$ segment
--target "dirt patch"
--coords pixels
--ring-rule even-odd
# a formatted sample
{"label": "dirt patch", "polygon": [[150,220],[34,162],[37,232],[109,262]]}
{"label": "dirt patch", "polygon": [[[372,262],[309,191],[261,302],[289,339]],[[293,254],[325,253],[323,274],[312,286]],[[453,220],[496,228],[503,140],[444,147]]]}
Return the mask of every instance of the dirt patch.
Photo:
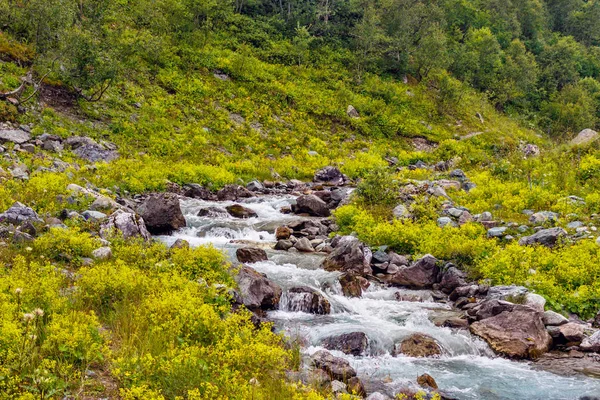
{"label": "dirt patch", "polygon": [[72,113],[77,101],[77,94],[63,86],[56,86],[43,84],[40,90],[40,101],[42,105],[50,107],[58,111],[68,113]]}
{"label": "dirt patch", "polygon": [[412,145],[417,151],[430,152],[434,151],[439,145],[438,143],[434,142],[422,137],[416,137],[411,139],[411,143]]}

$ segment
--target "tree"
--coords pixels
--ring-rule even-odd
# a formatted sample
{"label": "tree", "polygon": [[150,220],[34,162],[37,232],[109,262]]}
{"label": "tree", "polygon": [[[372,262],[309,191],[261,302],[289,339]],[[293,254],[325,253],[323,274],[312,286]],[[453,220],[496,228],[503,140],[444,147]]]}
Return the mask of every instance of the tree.
{"label": "tree", "polygon": [[450,63],[447,47],[447,38],[445,33],[438,24],[434,24],[425,30],[420,38],[415,45],[414,51],[412,52],[411,63],[419,78],[420,79],[427,77],[429,73],[432,69],[445,69]]}
{"label": "tree", "polygon": [[454,72],[464,80],[468,82],[477,89],[484,91],[492,89],[497,82],[499,72],[502,66],[502,59],[503,53],[501,47],[489,28],[482,28],[480,29],[471,29],[468,33],[453,68]]}
{"label": "tree", "polygon": [[554,43],[546,47],[541,55],[539,64],[543,66],[541,77],[541,85],[546,91],[550,95],[557,91],[559,91],[567,85],[575,83],[579,78],[580,63],[585,49],[571,37],[559,37]]}
{"label": "tree", "polygon": [[542,109],[545,119],[545,124],[550,134],[560,137],[564,137],[571,133],[577,132],[585,128],[594,128],[598,120],[593,97],[586,91],[584,87],[577,85],[567,85],[559,92],[552,96],[551,100],[544,105]]}
{"label": "tree", "polygon": [[520,40],[516,39],[510,45],[505,52],[504,62],[500,72],[499,82],[494,91],[494,99],[498,105],[502,108],[509,104],[514,104],[524,109],[526,100],[529,94],[535,90],[539,74],[539,68],[536,62],[534,55],[528,52],[525,46]]}

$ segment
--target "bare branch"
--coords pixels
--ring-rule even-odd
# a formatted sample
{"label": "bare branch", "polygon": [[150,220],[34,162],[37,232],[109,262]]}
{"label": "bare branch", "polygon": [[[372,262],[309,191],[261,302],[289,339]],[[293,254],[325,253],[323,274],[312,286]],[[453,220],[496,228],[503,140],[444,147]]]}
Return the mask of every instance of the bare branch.
{"label": "bare branch", "polygon": [[113,78],[108,79],[110,80],[105,81],[105,86],[103,83],[103,86],[95,93],[91,95],[86,95],[81,88],[75,87],[74,88],[75,91],[80,97],[89,102],[96,102],[100,100],[104,94],[112,84],[113,82]]}

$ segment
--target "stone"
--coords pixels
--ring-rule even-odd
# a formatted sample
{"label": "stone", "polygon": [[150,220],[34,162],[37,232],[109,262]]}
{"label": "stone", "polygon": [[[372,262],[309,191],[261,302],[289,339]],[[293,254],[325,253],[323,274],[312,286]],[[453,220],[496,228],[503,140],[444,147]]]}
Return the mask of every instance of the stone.
{"label": "stone", "polygon": [[147,229],[153,234],[168,234],[186,226],[186,221],[181,210],[179,200],[177,196],[169,193],[150,195],[137,209],[138,212],[145,222]]}
{"label": "stone", "polygon": [[107,214],[97,211],[91,210],[87,210],[82,213],[83,218],[87,220],[95,221],[99,221],[103,220],[107,218]]}
{"label": "stone", "polygon": [[259,310],[272,310],[278,308],[282,293],[281,287],[274,282],[270,280],[264,275],[247,266],[242,266],[235,279],[238,284],[239,291],[242,302],[247,308],[254,311]]}
{"label": "stone", "polygon": [[29,171],[26,165],[22,164],[17,164],[10,168],[9,167],[9,171],[12,177],[16,179],[27,180],[29,179]]}
{"label": "stone", "polygon": [[110,232],[120,232],[125,239],[133,237],[140,236],[144,239],[150,241],[151,237],[145,225],[143,218],[133,213],[122,210],[118,210],[111,215],[110,215],[107,221],[101,226],[100,233],[101,237],[106,239]]}
{"label": "stone", "polygon": [[20,225],[26,222],[43,222],[38,215],[32,208],[28,207],[23,204],[19,202],[15,202],[10,208],[0,215],[0,222],[3,222],[15,225]]}
{"label": "stone", "polygon": [[600,330],[597,330],[592,336],[588,337],[585,338],[582,342],[580,346],[581,351],[591,352],[595,352],[600,353]]}
{"label": "stone", "polygon": [[349,179],[336,167],[331,166],[327,166],[319,170],[314,174],[313,181],[319,183],[321,183],[333,186],[339,186],[345,184]]}
{"label": "stone", "polygon": [[229,206],[228,207],[227,205],[226,210],[232,217],[237,218],[243,219],[254,218],[258,217],[257,213],[251,209],[245,207],[239,204],[234,204]]}
{"label": "stone", "polygon": [[368,348],[369,341],[365,333],[361,332],[351,332],[329,337],[323,341],[322,346],[329,350],[335,350],[340,351],[346,354],[357,356],[364,355]]}
{"label": "stone", "polygon": [[286,251],[293,247],[295,245],[289,240],[279,240],[274,247],[275,250],[279,250]]}
{"label": "stone", "polygon": [[0,143],[11,142],[17,144],[22,144],[32,139],[30,133],[20,129],[0,129]]}
{"label": "stone", "polygon": [[523,146],[521,150],[524,156],[527,158],[535,157],[540,155],[540,150],[538,146],[533,144],[525,144],[527,145]]}
{"label": "stone", "polygon": [[320,350],[312,355],[311,360],[312,363],[316,368],[324,370],[332,379],[339,380],[343,382],[348,382],[348,380],[356,376],[356,371],[350,365],[348,361],[342,358],[333,356],[331,353],[325,350]]}
{"label": "stone", "polygon": [[255,180],[253,181],[252,181],[246,185],[246,189],[247,189],[252,192],[256,192],[264,190],[264,185],[260,182],[256,180]]}
{"label": "stone", "polygon": [[106,210],[110,210],[118,208],[120,208],[120,205],[113,200],[106,196],[102,195],[95,195],[96,197],[92,204],[90,205],[90,209],[95,211]]}
{"label": "stone", "polygon": [[455,218],[458,218],[463,214],[464,210],[457,208],[453,207],[446,210],[446,213]]}
{"label": "stone", "polygon": [[199,210],[197,216],[201,217],[212,218],[221,218],[229,216],[229,214],[227,210],[223,208],[212,206],[205,208]]}
{"label": "stone", "polygon": [[391,400],[391,398],[379,392],[376,392],[372,393],[367,397],[366,396],[366,400]]}
{"label": "stone", "polygon": [[566,227],[569,229],[575,230],[576,229],[584,226],[583,222],[579,221],[573,221],[569,223],[568,223]]}
{"label": "stone", "polygon": [[244,247],[246,248],[238,248],[236,251],[236,256],[239,262],[244,263],[254,263],[262,261],[267,261],[268,259],[267,254],[264,249],[256,248]]}
{"label": "stone", "polygon": [[303,195],[296,198],[296,203],[293,207],[295,214],[301,214],[305,213],[312,216],[327,217],[330,215],[330,211],[327,206],[325,202],[315,195]]}
{"label": "stone", "polygon": [[187,184],[183,186],[183,196],[191,198],[199,199],[204,200],[213,200],[218,197],[208,189],[198,184],[191,184]]}
{"label": "stone", "polygon": [[79,146],[73,150],[74,154],[83,159],[89,162],[93,163],[101,161],[104,162],[109,162],[115,160],[119,157],[119,153],[114,150],[108,150],[103,146],[97,143],[92,141],[92,143],[86,144]]}
{"label": "stone", "polygon": [[322,267],[328,271],[333,271],[352,272],[358,275],[368,275],[372,273],[371,265],[372,255],[371,250],[356,238],[352,236],[343,236],[338,239],[333,251],[322,261]]}
{"label": "stone", "polygon": [[49,140],[45,141],[42,147],[45,150],[59,153],[63,151],[63,146],[61,142],[60,141],[52,140]]}
{"label": "stone", "polygon": [[572,345],[579,345],[585,338],[584,327],[585,326],[574,322],[568,322],[567,324],[563,324],[557,327],[555,327],[558,332],[558,337],[553,336],[555,343],[561,344]]}
{"label": "stone", "polygon": [[253,193],[247,189],[241,186],[237,185],[226,185],[225,187],[217,192],[217,199],[220,201],[236,201],[241,198],[249,198],[254,197]]}
{"label": "stone", "polygon": [[343,273],[338,279],[342,289],[342,293],[347,297],[361,297],[364,284],[369,282],[362,277],[349,273]]}
{"label": "stone", "polygon": [[394,285],[410,287],[420,289],[431,288],[438,280],[439,269],[437,266],[437,259],[430,255],[425,255],[425,256],[413,263],[412,265],[399,267],[399,271],[392,275],[388,275],[383,279],[387,282]]}
{"label": "stone", "polygon": [[546,301],[545,298],[540,295],[533,293],[527,293],[524,300],[523,304],[532,308],[541,313],[544,313]]}
{"label": "stone", "polygon": [[347,389],[348,393],[352,394],[361,398],[365,397],[367,393],[365,388],[361,380],[357,377],[353,377],[349,379],[348,380],[347,385]]}
{"label": "stone", "polygon": [[447,217],[439,217],[437,220],[437,225],[442,228],[446,226],[455,226],[455,224],[451,218]]}
{"label": "stone", "polygon": [[580,132],[579,132],[577,136],[570,141],[570,144],[575,146],[578,145],[582,145],[590,143],[595,141],[600,137],[598,133],[595,131],[591,129],[585,129]]}
{"label": "stone", "polygon": [[307,286],[302,286],[289,289],[286,295],[286,303],[285,308],[289,311],[303,312],[320,315],[330,314],[331,306],[328,300],[319,292]]}
{"label": "stone", "polygon": [[519,244],[524,246],[529,245],[533,245],[537,244],[542,245],[548,247],[554,247],[558,243],[560,238],[564,237],[568,234],[564,229],[559,227],[554,227],[556,228],[543,229],[537,232],[532,235],[523,237],[519,240]]}
{"label": "stone", "polygon": [[394,208],[392,213],[395,219],[404,219],[411,218],[411,215],[408,209],[405,205],[401,204],[399,204]]}
{"label": "stone", "polygon": [[503,237],[507,229],[506,227],[496,227],[489,229],[487,232],[487,237],[490,238],[498,238]]}
{"label": "stone", "polygon": [[430,375],[425,373],[426,374],[421,375],[417,377],[417,382],[421,387],[433,389],[438,389],[438,386],[434,378]]}
{"label": "stone", "polygon": [[276,229],[275,234],[277,240],[288,240],[292,233],[292,231],[289,227],[285,226],[281,226]]}
{"label": "stone", "polygon": [[419,333],[415,333],[404,339],[400,343],[396,345],[393,354],[395,356],[402,354],[412,357],[424,357],[441,356],[441,348],[437,342],[431,337],[427,335]]}
{"label": "stone", "polygon": [[550,311],[545,311],[542,318],[544,325],[549,326],[557,326],[562,325],[568,323],[568,319],[562,315],[553,311],[549,310]]}
{"label": "stone", "polygon": [[170,247],[170,249],[186,249],[190,248],[190,243],[187,241],[183,239],[177,239]]}
{"label": "stone", "polygon": [[356,118],[360,118],[360,115],[353,105],[348,105],[346,112],[349,117],[354,119]]}
{"label": "stone", "polygon": [[36,152],[36,148],[34,144],[28,143],[26,143],[21,145],[21,149],[27,152],[32,154]]}
{"label": "stone", "polygon": [[446,266],[446,271],[442,274],[442,278],[440,282],[440,288],[444,293],[449,294],[455,289],[460,286],[465,286],[466,284],[465,278],[466,274],[453,265],[451,264]]}
{"label": "stone", "polygon": [[510,358],[525,359],[534,359],[547,352],[552,342],[552,339],[546,330],[541,318],[542,314],[526,306],[518,305],[514,305],[513,309],[504,311],[492,317],[483,319],[473,323],[470,327],[472,333],[484,339],[490,346],[495,351]]}
{"label": "stone", "polygon": [[596,328],[600,328],[600,312],[599,310],[592,322],[592,326]]}
{"label": "stone", "polygon": [[507,286],[494,286],[489,289],[487,297],[489,299],[495,299],[508,300],[514,302],[518,299],[524,299],[529,290],[522,286],[509,285]]}
{"label": "stone", "polygon": [[112,251],[110,247],[104,246],[106,247],[101,247],[97,249],[92,252],[92,257],[96,259],[103,260],[110,259],[112,256]]}
{"label": "stone", "polygon": [[489,299],[482,302],[468,314],[472,316],[477,320],[482,320],[490,318],[500,314],[506,311],[511,311],[515,308],[515,304],[504,300],[494,299]]}
{"label": "stone", "polygon": [[310,253],[315,251],[310,241],[305,237],[298,239],[294,246],[297,250],[301,252]]}
{"label": "stone", "polygon": [[333,394],[337,396],[341,396],[343,394],[347,394],[347,385],[343,382],[336,380],[334,380],[330,382],[330,390]]}
{"label": "stone", "polygon": [[558,219],[558,214],[554,212],[546,211],[541,211],[536,213],[535,213],[530,216],[529,221],[531,224],[538,225],[543,224],[547,222],[556,222]]}
{"label": "stone", "polygon": [[489,222],[493,221],[493,216],[491,212],[487,211],[486,211],[482,213],[481,213],[478,219],[481,222]]}

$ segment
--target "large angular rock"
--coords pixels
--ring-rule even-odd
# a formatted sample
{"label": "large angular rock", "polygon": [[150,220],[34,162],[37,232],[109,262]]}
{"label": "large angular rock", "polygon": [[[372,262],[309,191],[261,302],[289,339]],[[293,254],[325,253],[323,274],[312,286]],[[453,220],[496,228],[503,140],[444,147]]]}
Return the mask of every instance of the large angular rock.
{"label": "large angular rock", "polygon": [[181,210],[179,200],[175,195],[166,193],[162,194],[152,195],[147,198],[137,210],[145,222],[147,228],[151,233],[156,234],[170,233],[175,230],[182,228],[186,226],[186,221]]}
{"label": "large angular rock", "polygon": [[257,213],[251,209],[245,207],[239,204],[234,204],[229,206],[228,207],[227,205],[226,210],[229,214],[230,215],[235,218],[245,219],[258,217]]}
{"label": "large angular rock", "polygon": [[237,185],[227,185],[222,189],[217,192],[217,197],[219,201],[236,201],[241,198],[247,198],[254,197],[254,194],[244,187]]}
{"label": "large angular rock", "polygon": [[514,305],[513,309],[501,312],[501,313],[492,317],[473,323],[470,328],[472,333],[481,337],[486,340],[492,349],[497,352],[511,358],[524,359],[533,359],[548,351],[553,340],[546,330],[541,318],[542,314],[526,306],[518,305]]}
{"label": "large angular rock", "polygon": [[589,352],[596,352],[600,353],[600,330],[595,332],[592,336],[588,337],[585,338],[581,344],[580,347],[581,350]]}
{"label": "large angular rock", "polygon": [[19,129],[13,130],[15,129],[0,129],[0,143],[12,142],[16,144],[22,144],[30,140],[31,140],[31,135],[27,132],[23,130]]}
{"label": "large angular rock", "polygon": [[446,269],[442,276],[440,283],[440,288],[444,293],[449,294],[458,287],[467,285],[465,280],[466,274],[453,265],[451,264],[446,266]]}
{"label": "large angular rock", "polygon": [[370,249],[353,236],[344,236],[337,240],[334,251],[329,254],[322,263],[322,267],[328,271],[333,271],[352,272],[358,275],[368,275],[372,273],[371,266],[372,253]]}
{"label": "large angular rock", "polygon": [[119,157],[119,153],[113,149],[108,149],[104,146],[87,137],[81,137],[75,136],[67,139],[66,143],[72,148],[74,153],[79,157],[89,162],[95,163],[99,161],[108,162],[115,160]]}
{"label": "large angular rock", "polygon": [[547,326],[559,326],[568,323],[568,319],[562,315],[553,311],[549,310],[544,312],[542,319],[543,323]]}
{"label": "large angular rock", "polygon": [[571,322],[557,326],[548,328],[548,331],[554,340],[554,344],[573,345],[578,345],[585,339],[584,326],[580,324]]}
{"label": "large angular rock", "polygon": [[250,310],[272,310],[278,308],[282,292],[281,287],[269,279],[264,275],[247,266],[242,266],[237,276],[235,277],[243,304]]}
{"label": "large angular rock", "polygon": [[192,184],[188,184],[183,186],[183,196],[197,199],[206,200],[216,200],[217,196],[208,189],[198,184]]}
{"label": "large angular rock", "polygon": [[541,230],[530,236],[522,237],[519,241],[519,245],[533,245],[538,244],[543,245],[547,247],[554,247],[558,243],[560,238],[566,236],[567,232],[563,228],[555,227],[556,228],[545,229]]}
{"label": "large angular rock", "polygon": [[593,142],[597,140],[600,136],[597,132],[591,129],[584,129],[574,138],[570,141],[571,146],[572,145],[581,145]]}
{"label": "large angular rock", "polygon": [[348,178],[343,174],[341,172],[337,167],[327,166],[316,172],[314,176],[314,182],[322,183],[334,186],[342,185],[347,182]]}
{"label": "large angular rock", "polygon": [[398,344],[395,347],[393,354],[395,356],[402,354],[412,357],[429,357],[441,355],[441,348],[437,342],[431,337],[427,335],[419,333],[416,333],[404,339]]}
{"label": "large angular rock", "polygon": [[396,274],[388,275],[383,279],[387,282],[396,285],[417,288],[421,289],[425,288],[429,288],[434,284],[438,282],[439,269],[437,266],[437,259],[430,255],[425,255],[424,257],[418,260],[411,265],[400,267]]}
{"label": "large angular rock", "polygon": [[304,195],[298,197],[296,201],[296,205],[293,206],[293,209],[296,214],[301,214],[305,213],[312,216],[327,217],[330,215],[330,211],[324,201],[315,195]]}
{"label": "large angular rock", "polygon": [[151,240],[151,236],[146,227],[143,218],[133,213],[122,210],[117,210],[116,212],[109,216],[108,220],[101,226],[100,235],[104,238],[108,237],[111,232],[120,232],[125,239],[133,237],[140,236],[146,240]]}
{"label": "large angular rock", "polygon": [[368,338],[364,332],[352,332],[329,337],[324,340],[322,346],[329,350],[337,350],[347,354],[358,356],[365,354],[369,343]]}
{"label": "large angular rock", "polygon": [[266,252],[263,249],[246,247],[247,248],[238,248],[236,251],[236,256],[239,262],[244,263],[254,263],[262,261],[267,261],[268,259]]}
{"label": "large angular rock", "polygon": [[332,354],[325,350],[321,350],[313,354],[311,358],[312,363],[316,368],[324,370],[332,379],[338,380],[343,382],[347,382],[352,378],[356,376],[356,371],[350,365],[348,361],[342,358],[333,356]]}
{"label": "large angular rock", "polygon": [[19,202],[15,202],[10,208],[0,215],[0,222],[4,222],[9,223],[15,225],[20,225],[26,222],[40,222],[42,221],[37,214],[32,208],[28,207],[23,204]]}
{"label": "large angular rock", "polygon": [[361,297],[362,295],[363,285],[366,283],[368,286],[368,281],[364,278],[362,276],[358,276],[351,273],[343,273],[338,279],[342,289],[342,293],[347,297]]}
{"label": "large angular rock", "polygon": [[329,314],[331,310],[331,306],[328,300],[321,294],[317,291],[309,287],[303,286],[299,287],[290,288],[286,295],[286,309],[289,311],[303,312],[321,315]]}

